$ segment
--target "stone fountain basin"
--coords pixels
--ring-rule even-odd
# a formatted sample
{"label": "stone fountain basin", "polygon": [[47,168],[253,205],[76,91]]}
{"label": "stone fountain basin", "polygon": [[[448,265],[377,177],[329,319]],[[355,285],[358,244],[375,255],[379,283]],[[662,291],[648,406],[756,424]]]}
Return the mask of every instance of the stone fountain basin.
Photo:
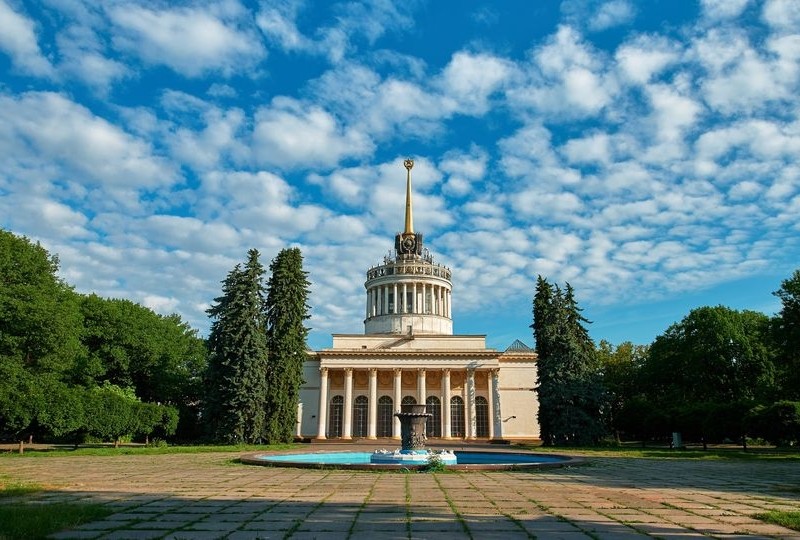
{"label": "stone fountain basin", "polygon": [[[240,462],[251,465],[322,469],[391,470],[416,470],[423,469],[428,465],[427,458],[420,464],[370,463],[373,452],[332,452],[321,451],[301,453],[294,452],[278,453],[252,453],[244,455],[240,458]],[[457,450],[453,452],[459,462],[455,465],[447,465],[448,470],[468,471],[495,470],[518,470],[574,466],[585,463],[584,459],[565,455],[545,454],[537,454],[525,452],[491,451],[465,451]]]}

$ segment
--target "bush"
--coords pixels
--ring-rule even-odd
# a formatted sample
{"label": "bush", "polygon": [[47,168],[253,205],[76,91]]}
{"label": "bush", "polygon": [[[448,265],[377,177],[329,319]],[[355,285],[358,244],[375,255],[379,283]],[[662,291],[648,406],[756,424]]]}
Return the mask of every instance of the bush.
{"label": "bush", "polygon": [[800,444],[800,402],[792,401],[778,401],[766,407],[756,407],[751,413],[748,419],[748,423],[750,427],[750,433],[754,436],[762,438],[777,446],[791,446]]}

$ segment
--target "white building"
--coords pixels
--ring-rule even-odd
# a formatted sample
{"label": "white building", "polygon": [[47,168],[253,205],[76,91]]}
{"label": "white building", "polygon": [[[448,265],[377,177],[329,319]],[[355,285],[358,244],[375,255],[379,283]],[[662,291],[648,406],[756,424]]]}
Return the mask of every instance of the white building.
{"label": "white building", "polygon": [[361,335],[334,334],[332,347],[310,354],[304,368],[305,383],[301,390],[297,433],[300,437],[321,439],[400,438],[399,422],[393,415],[403,403],[426,403],[431,416],[427,428],[428,437],[451,439],[539,439],[538,402],[534,390],[536,378],[536,353],[518,340],[503,352],[486,348],[484,335],[453,335],[451,300],[452,286],[450,269],[435,262],[423,243],[422,235],[413,231],[411,176],[412,160],[406,160],[407,178],[405,229],[395,237],[394,258],[385,257],[383,263],[367,271],[366,290],[365,333]]}

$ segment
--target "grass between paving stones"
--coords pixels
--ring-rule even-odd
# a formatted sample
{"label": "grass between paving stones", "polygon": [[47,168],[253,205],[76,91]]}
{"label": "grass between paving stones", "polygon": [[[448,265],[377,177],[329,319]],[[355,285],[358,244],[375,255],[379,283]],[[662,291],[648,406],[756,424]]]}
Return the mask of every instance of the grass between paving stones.
{"label": "grass between paving stones", "polygon": [[471,539],[473,539],[473,535],[461,513],[460,513],[452,500],[449,496],[447,492],[443,487],[437,475],[434,473],[433,477],[439,488],[442,492],[445,500],[455,515],[457,520],[461,525],[465,533]]}
{"label": "grass between paving stones", "polygon": [[753,515],[753,517],[762,521],[769,523],[774,524],[795,530],[800,531],[800,511],[767,511],[769,512],[760,513]]}
{"label": "grass between paving stones", "polygon": [[38,504],[29,500],[31,495],[45,490],[41,485],[8,481],[5,477],[0,479],[0,498],[11,498],[20,499],[15,502],[4,502],[0,507],[0,538],[7,540],[42,538],[61,530],[72,528],[87,522],[103,518],[113,513],[113,510],[98,504],[72,503],[56,503]]}
{"label": "grass between paving stones", "polygon": [[364,509],[369,503],[373,496],[375,486],[380,479],[382,475],[379,473],[378,477],[372,485],[364,500],[358,509],[355,515],[347,534],[348,539],[352,536],[357,522],[360,515]]}
{"label": "grass between paving stones", "polygon": [[298,444],[279,444],[275,445],[207,445],[185,446],[166,446],[150,447],[141,445],[113,447],[104,445],[100,446],[88,446],[76,448],[72,446],[55,446],[41,449],[31,448],[26,448],[23,454],[13,451],[0,452],[0,458],[11,459],[61,457],[76,455],[85,456],[151,455],[238,452],[276,451],[291,450],[303,447]]}
{"label": "grass between paving stones", "polygon": [[406,476],[404,485],[405,495],[405,501],[406,523],[406,529],[408,538],[412,538],[411,515],[411,501],[410,480],[410,476]]}
{"label": "grass between paving stones", "polygon": [[[518,527],[531,539],[537,538],[529,532],[525,528],[520,520],[511,514],[506,512],[502,511],[499,506],[495,501],[491,499],[487,499],[490,503],[499,513],[507,518],[511,521]],[[473,483],[467,476],[466,478],[469,485],[477,491],[480,492],[480,488]],[[483,476],[488,476],[484,471]]]}

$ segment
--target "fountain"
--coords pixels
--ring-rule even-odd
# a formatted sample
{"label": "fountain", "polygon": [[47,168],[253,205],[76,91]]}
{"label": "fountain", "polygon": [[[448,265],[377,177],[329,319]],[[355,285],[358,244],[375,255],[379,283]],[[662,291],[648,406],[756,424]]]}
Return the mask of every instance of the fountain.
{"label": "fountain", "polygon": [[522,452],[468,450],[450,451],[430,451],[426,449],[426,420],[432,415],[426,412],[426,405],[402,405],[401,413],[394,413],[401,423],[401,448],[396,450],[334,452],[278,453],[257,453],[241,456],[240,461],[246,464],[285,467],[378,470],[417,469],[438,469],[430,466],[442,464],[450,468],[460,470],[507,470],[569,466],[583,463],[583,459],[560,455],[545,455]]}
{"label": "fountain", "polygon": [[446,465],[454,465],[458,462],[455,454],[449,451],[431,452],[425,448],[426,440],[426,420],[433,415],[426,411],[426,405],[401,405],[401,413],[394,413],[401,423],[401,449],[392,451],[383,449],[375,451],[370,458],[370,463],[381,464],[412,465],[423,465],[436,461],[440,462]]}

